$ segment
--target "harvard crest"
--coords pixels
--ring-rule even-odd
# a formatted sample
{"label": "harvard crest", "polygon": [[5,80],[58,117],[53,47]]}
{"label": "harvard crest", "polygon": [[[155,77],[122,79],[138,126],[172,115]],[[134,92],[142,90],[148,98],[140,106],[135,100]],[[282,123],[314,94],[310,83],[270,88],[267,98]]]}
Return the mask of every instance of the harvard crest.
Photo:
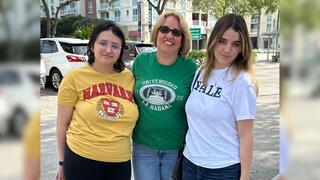
{"label": "harvard crest", "polygon": [[116,120],[120,118],[123,114],[124,112],[123,105],[118,102],[118,101],[111,98],[101,98],[97,103],[97,110],[100,116],[101,117],[108,120]]}

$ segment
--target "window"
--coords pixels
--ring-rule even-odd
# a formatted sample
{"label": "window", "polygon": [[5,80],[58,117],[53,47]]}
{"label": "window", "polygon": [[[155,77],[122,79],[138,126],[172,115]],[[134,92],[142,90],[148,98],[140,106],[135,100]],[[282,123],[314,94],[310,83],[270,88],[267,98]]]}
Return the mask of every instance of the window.
{"label": "window", "polygon": [[[69,5],[70,8],[75,8],[75,3],[72,3],[70,4]],[[88,1],[88,3],[89,3],[89,2]],[[92,2],[91,1],[91,3],[92,3]],[[92,6],[92,5],[91,4],[91,6]]]}
{"label": "window", "polygon": [[104,19],[108,19],[109,17],[109,12],[101,12],[101,18]]}
{"label": "window", "polygon": [[92,8],[93,4],[92,6],[92,0],[88,0],[88,12],[93,12],[93,6]]}
{"label": "window", "polygon": [[274,18],[273,23],[273,28],[275,32],[277,28],[276,25],[276,20]]}
{"label": "window", "polygon": [[1,70],[0,75],[0,83],[1,87],[3,85],[15,85],[21,83],[21,79],[20,76],[19,76],[17,71],[11,70]]}
{"label": "window", "polygon": [[42,53],[53,53],[58,51],[56,44],[54,41],[45,41],[42,43],[41,52]]}
{"label": "window", "polygon": [[126,11],[127,17],[129,16],[129,10]]}
{"label": "window", "polygon": [[257,16],[252,16],[251,19],[251,24],[255,24],[259,23],[259,16],[255,15]]}
{"label": "window", "polygon": [[272,20],[272,14],[270,13],[268,13],[267,18],[267,22],[269,22],[269,24]]}
{"label": "window", "polygon": [[185,9],[186,10],[187,9],[186,0],[181,0],[181,9]]}
{"label": "window", "polygon": [[137,9],[133,9],[133,12],[132,21],[136,22],[138,19],[138,10]]}
{"label": "window", "polygon": [[120,6],[120,0],[116,0],[114,3],[115,7],[119,8]]}
{"label": "window", "polygon": [[59,42],[64,51],[69,53],[74,54],[84,55],[87,51],[87,44],[71,44],[63,42]]}
{"label": "window", "polygon": [[51,4],[54,4],[54,0],[51,0]]}
{"label": "window", "polygon": [[271,24],[267,24],[266,31],[267,32],[271,32]]}
{"label": "window", "polygon": [[250,30],[251,28],[250,32],[253,33],[257,32],[258,24],[251,24]]}
{"label": "window", "polygon": [[135,6],[136,8],[137,4],[137,0],[132,0],[132,6]]}
{"label": "window", "polygon": [[115,22],[120,22],[120,11],[115,11]]}

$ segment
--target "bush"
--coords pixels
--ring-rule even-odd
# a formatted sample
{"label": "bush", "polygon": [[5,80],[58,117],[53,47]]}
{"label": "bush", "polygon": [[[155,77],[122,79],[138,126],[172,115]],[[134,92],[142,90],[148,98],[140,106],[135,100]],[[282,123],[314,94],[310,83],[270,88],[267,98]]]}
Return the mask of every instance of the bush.
{"label": "bush", "polygon": [[59,20],[56,31],[56,37],[67,37],[72,36],[73,33],[77,27],[73,25],[85,18],[86,17],[78,16],[74,16],[64,17],[60,19]]}
{"label": "bush", "polygon": [[200,66],[204,64],[206,57],[207,53],[206,50],[193,50],[189,53],[188,57],[189,57],[193,58],[196,62],[198,66]]}
{"label": "bush", "polygon": [[89,39],[91,35],[93,27],[94,27],[94,24],[91,25],[83,26],[76,28],[76,29],[73,33],[73,34],[76,38],[85,39]]}

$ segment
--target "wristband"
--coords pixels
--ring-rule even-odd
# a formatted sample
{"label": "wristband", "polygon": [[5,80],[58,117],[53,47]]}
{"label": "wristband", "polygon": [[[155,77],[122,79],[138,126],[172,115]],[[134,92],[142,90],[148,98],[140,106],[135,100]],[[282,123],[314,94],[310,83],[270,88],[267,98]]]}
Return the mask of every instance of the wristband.
{"label": "wristband", "polygon": [[65,161],[59,161],[58,165],[59,163],[59,166],[63,166],[64,162]]}

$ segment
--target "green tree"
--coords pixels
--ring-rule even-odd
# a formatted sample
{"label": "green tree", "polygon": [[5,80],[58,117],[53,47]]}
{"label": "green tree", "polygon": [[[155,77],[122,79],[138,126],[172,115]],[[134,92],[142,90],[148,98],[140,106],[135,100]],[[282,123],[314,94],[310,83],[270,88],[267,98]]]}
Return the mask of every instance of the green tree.
{"label": "green tree", "polygon": [[[266,9],[266,14],[270,12],[271,13],[272,13],[279,9],[280,3],[279,5],[279,0],[248,0],[249,2],[249,11],[250,15],[259,17],[258,18],[257,36],[257,49],[261,48],[260,47],[260,26],[262,10],[265,9]],[[279,26],[279,22],[277,22],[278,24]]]}
{"label": "green tree", "polygon": [[75,24],[85,18],[86,17],[78,16],[74,16],[64,17],[60,19],[59,20],[56,31],[56,36],[62,37],[65,36],[71,36],[75,30],[78,26],[75,26]]}
{"label": "green tree", "polygon": [[94,27],[94,24],[93,24],[89,26],[88,25],[84,26],[77,27],[73,34],[76,38],[85,39],[89,39],[91,35],[93,27]]}
{"label": "green tree", "polygon": [[[258,16],[258,24],[260,25],[260,21],[261,14],[263,9],[266,9],[266,13],[272,13],[279,9],[279,0],[239,0],[235,1],[231,0],[192,0],[194,6],[209,14],[213,15],[216,17],[220,17],[228,13],[237,13],[243,16],[251,15],[252,16]],[[257,33],[258,47],[259,49],[260,41],[259,35],[260,33],[260,26],[258,26]]]}
{"label": "green tree", "polygon": [[[47,34],[46,32],[47,37],[55,37],[57,25],[58,25],[58,16],[61,9],[65,7],[71,3],[80,0],[67,0],[59,4],[60,5],[56,7],[55,16],[51,18],[50,15],[48,6],[46,0],[41,0],[41,1],[43,5],[44,9],[43,9],[46,15],[46,28]],[[52,24],[50,19],[50,18],[52,19]]]}
{"label": "green tree", "polygon": [[216,17],[220,17],[228,13],[232,12],[237,13],[241,15],[246,15],[249,13],[249,9],[248,7],[249,3],[248,0],[236,0],[238,1],[230,0],[192,0],[192,2],[193,6],[208,14],[213,15]]}

